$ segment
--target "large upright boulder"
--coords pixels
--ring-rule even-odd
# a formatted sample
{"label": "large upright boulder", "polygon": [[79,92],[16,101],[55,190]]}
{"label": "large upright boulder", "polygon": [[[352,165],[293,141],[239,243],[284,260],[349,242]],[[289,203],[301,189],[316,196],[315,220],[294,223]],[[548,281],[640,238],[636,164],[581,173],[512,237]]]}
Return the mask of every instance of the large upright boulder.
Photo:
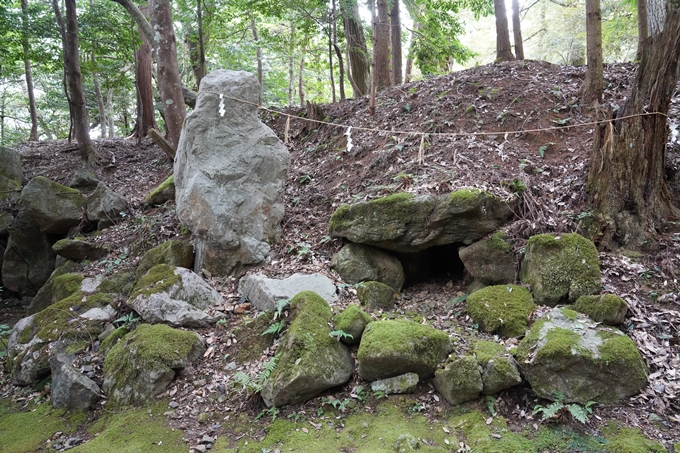
{"label": "large upright boulder", "polygon": [[267,407],[295,404],[309,400],[325,390],[344,384],[351,378],[354,364],[348,348],[329,335],[331,331],[329,324],[333,313],[327,302],[314,292],[305,291],[292,298],[291,309],[293,320],[288,331],[283,338],[277,352],[277,366],[262,386],[261,395]]}
{"label": "large upright boulder", "polygon": [[19,153],[9,148],[0,147],[0,201],[16,201],[19,197],[19,190],[21,189],[22,177],[22,170]]}
{"label": "large upright boulder", "polygon": [[174,168],[177,212],[179,218],[196,236],[196,255],[194,269],[198,272],[204,269],[215,275],[225,275],[262,262],[269,253],[272,245],[280,236],[280,223],[284,214],[283,191],[290,159],[287,149],[271,130],[258,119],[256,107],[260,90],[257,79],[247,72],[219,70],[211,73],[202,79],[199,96],[195,108],[186,118],[177,151]]}
{"label": "large upright boulder", "polygon": [[634,342],[619,330],[603,326],[576,312],[568,309],[555,308],[534,323],[528,335],[522,340],[517,350],[517,361],[534,392],[542,398],[585,404],[591,401],[603,404],[614,404],[638,392],[647,385],[647,367]]}
{"label": "large upright boulder", "polygon": [[490,193],[474,189],[462,189],[450,194],[437,196],[429,195],[415,195],[408,193],[399,193],[366,202],[340,206],[331,217],[329,224],[330,236],[348,238],[351,242],[366,244],[401,253],[413,253],[435,246],[457,243],[470,244],[484,237],[512,218],[512,211],[506,202]]}
{"label": "large upright boulder", "polygon": [[554,306],[568,302],[574,303],[580,296],[598,294],[601,288],[601,274],[597,249],[591,241],[576,233],[566,234],[540,234],[531,237],[526,245],[526,252],[521,266],[520,279],[522,283],[530,285],[536,304]]}

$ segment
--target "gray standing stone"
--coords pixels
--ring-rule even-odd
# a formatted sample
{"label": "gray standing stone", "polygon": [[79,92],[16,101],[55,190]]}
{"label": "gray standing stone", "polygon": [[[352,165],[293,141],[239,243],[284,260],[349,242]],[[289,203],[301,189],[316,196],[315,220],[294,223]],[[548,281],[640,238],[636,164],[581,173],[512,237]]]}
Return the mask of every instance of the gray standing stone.
{"label": "gray standing stone", "polygon": [[336,288],[332,281],[327,277],[321,274],[296,274],[284,279],[271,279],[261,274],[254,274],[243,277],[239,282],[238,291],[251,302],[253,306],[259,310],[275,310],[277,306],[277,301],[283,299],[291,299],[301,291],[313,291],[331,304],[337,302]]}
{"label": "gray standing stone", "polygon": [[[260,263],[268,256],[272,245],[280,237],[280,223],[284,214],[283,191],[290,159],[287,149],[271,130],[259,121],[256,105],[260,90],[257,80],[253,75],[242,71],[230,71],[218,70],[201,79],[201,93],[194,109],[186,118],[178,146],[174,168],[178,219],[196,235],[196,257],[194,268],[198,273],[204,269],[215,275],[226,275]],[[241,99],[250,103],[239,102],[231,98]],[[220,99],[219,93],[230,97]]]}
{"label": "gray standing stone", "polygon": [[96,383],[82,374],[72,366],[73,357],[65,354],[57,354],[50,358],[51,373],[52,377],[51,388],[51,397],[53,406],[57,408],[66,408],[71,411],[82,411],[92,409],[100,398],[100,390]]}
{"label": "gray standing stone", "polygon": [[400,292],[405,280],[405,276],[402,264],[397,258],[384,251],[374,247],[360,244],[348,243],[332,258],[331,266],[341,277],[347,283],[354,284],[366,281],[377,281],[390,286]]}

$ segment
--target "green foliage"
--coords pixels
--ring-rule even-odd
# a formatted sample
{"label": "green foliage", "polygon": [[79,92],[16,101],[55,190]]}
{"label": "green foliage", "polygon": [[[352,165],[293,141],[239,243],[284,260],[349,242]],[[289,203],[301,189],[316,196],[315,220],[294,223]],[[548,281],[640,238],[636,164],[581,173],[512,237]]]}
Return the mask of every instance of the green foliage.
{"label": "green foliage", "polygon": [[141,321],[141,318],[137,316],[135,312],[131,311],[125,315],[113,321],[115,323],[119,323],[125,327],[129,330],[133,330],[136,325]]}
{"label": "green foliage", "polygon": [[551,419],[555,419],[564,414],[569,413],[576,420],[583,424],[587,423],[589,417],[592,413],[592,408],[596,403],[592,401],[587,403],[583,406],[575,403],[569,404],[565,404],[564,399],[564,394],[558,391],[555,395],[556,400],[546,406],[538,405],[535,406],[532,415],[541,414],[541,421],[545,421]]}
{"label": "green foliage", "polygon": [[339,341],[342,339],[354,339],[353,335],[341,330],[330,331],[329,335]]}
{"label": "green foliage", "polygon": [[232,386],[239,385],[243,391],[244,391],[248,394],[253,394],[258,393],[262,390],[262,386],[269,377],[276,367],[277,363],[277,358],[273,357],[264,364],[263,370],[254,377],[242,371],[236,372],[232,377],[233,381]]}
{"label": "green foliage", "polygon": [[285,320],[281,320],[281,321],[273,323],[264,331],[262,332],[261,336],[263,336],[269,334],[273,334],[277,336],[284,330],[285,326]]}

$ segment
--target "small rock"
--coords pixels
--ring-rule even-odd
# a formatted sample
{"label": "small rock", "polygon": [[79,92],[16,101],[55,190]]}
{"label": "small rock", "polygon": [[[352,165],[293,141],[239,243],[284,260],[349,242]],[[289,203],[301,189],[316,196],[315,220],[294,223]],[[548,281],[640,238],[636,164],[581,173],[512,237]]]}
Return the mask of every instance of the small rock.
{"label": "small rock", "polygon": [[174,409],[178,408],[179,406],[179,404],[175,401],[171,401],[169,404],[170,407]]}
{"label": "small rock", "polygon": [[194,451],[202,453],[207,451],[207,447],[204,445],[197,445],[191,448],[194,450]]}
{"label": "small rock", "polygon": [[203,444],[214,443],[215,441],[216,440],[212,437],[207,435],[205,435],[201,438],[200,443]]}

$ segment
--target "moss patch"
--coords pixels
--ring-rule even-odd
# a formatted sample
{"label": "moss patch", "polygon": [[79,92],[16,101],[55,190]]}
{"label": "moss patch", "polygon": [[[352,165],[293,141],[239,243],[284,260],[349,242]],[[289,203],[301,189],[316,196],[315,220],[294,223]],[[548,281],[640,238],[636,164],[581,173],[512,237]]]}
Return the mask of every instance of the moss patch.
{"label": "moss patch", "polygon": [[53,281],[53,300],[59,301],[73,294],[80,289],[80,286],[84,278],[81,274],[73,273],[68,273],[56,277]]}
{"label": "moss patch", "polygon": [[523,336],[528,326],[528,318],[536,307],[530,294],[525,288],[515,285],[496,285],[480,289],[469,295],[467,301],[467,309],[469,314],[480,326],[485,331],[495,333],[508,337],[516,337]]}
{"label": "moss patch", "polygon": [[350,305],[342,312],[334,317],[334,329],[343,331],[353,336],[351,339],[344,339],[342,340],[350,344],[358,344],[365,328],[372,320],[368,314],[364,312],[356,305]]}
{"label": "moss patch", "polygon": [[188,446],[182,440],[183,432],[168,427],[162,415],[167,407],[167,402],[163,401],[139,409],[106,414],[89,428],[88,432],[94,437],[86,443],[71,450],[74,453],[128,453],[147,452],[170,453],[184,453],[188,452]]}
{"label": "moss patch", "polygon": [[130,300],[134,300],[137,296],[142,295],[147,297],[153,294],[166,291],[174,285],[181,284],[181,277],[174,272],[174,267],[166,264],[160,264],[151,268],[137,283],[130,297]]}
{"label": "moss patch", "polygon": [[667,449],[658,443],[645,438],[639,429],[628,428],[620,426],[617,422],[610,422],[603,431],[608,440],[607,451],[610,453],[667,453]]}
{"label": "moss patch", "polygon": [[18,453],[31,452],[35,451],[58,431],[70,432],[76,429],[64,416],[64,411],[52,409],[50,404],[31,405],[29,411],[22,410],[4,398],[0,398],[0,451],[5,452]]}
{"label": "moss patch", "polygon": [[603,322],[610,325],[617,325],[622,323],[627,312],[628,308],[627,303],[619,296],[612,294],[603,295],[583,296],[578,298],[573,306],[574,310],[587,315],[594,320],[599,322]]}

